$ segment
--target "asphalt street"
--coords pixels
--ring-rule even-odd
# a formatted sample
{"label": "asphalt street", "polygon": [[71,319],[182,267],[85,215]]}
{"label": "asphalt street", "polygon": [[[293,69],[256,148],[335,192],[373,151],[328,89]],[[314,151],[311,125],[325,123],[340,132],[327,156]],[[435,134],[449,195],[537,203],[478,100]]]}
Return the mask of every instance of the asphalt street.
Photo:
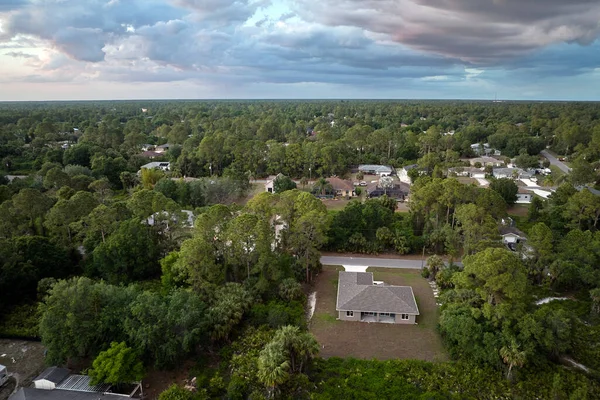
{"label": "asphalt street", "polygon": [[551,164],[556,166],[564,172],[568,174],[571,170],[571,168],[567,166],[567,165],[560,161],[554,156],[547,151],[542,149],[541,153],[544,157],[548,159]]}

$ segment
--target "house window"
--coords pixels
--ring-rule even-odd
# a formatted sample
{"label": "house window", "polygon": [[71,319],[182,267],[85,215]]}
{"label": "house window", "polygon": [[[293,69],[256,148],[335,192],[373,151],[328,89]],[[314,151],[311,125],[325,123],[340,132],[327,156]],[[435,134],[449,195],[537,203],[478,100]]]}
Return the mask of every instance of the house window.
{"label": "house window", "polygon": [[378,314],[374,312],[364,312],[363,315],[366,316],[375,316]]}
{"label": "house window", "polygon": [[383,317],[389,317],[391,316],[390,313],[380,313],[380,316]]}
{"label": "house window", "polygon": [[407,314],[401,314],[401,319],[404,320],[409,320],[409,315]]}
{"label": "house window", "polygon": [[346,311],[346,316],[349,317],[353,317],[353,311]]}

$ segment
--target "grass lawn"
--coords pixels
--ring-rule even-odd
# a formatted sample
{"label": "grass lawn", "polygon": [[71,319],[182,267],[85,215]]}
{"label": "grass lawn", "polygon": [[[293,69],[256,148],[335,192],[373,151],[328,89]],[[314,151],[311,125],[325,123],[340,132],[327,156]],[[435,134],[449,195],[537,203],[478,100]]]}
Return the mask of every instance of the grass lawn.
{"label": "grass lawn", "polygon": [[322,200],[328,210],[333,210],[338,211],[344,209],[346,205],[350,202],[350,200],[340,199],[334,199],[330,200]]}
{"label": "grass lawn", "polygon": [[380,268],[369,268],[368,272],[374,272],[374,280],[382,280],[387,283],[397,285],[411,285],[413,289],[421,315],[417,319],[418,325],[403,325],[341,321],[337,320],[336,304],[338,272],[344,268],[340,266],[324,266],[323,271],[317,278],[315,285],[317,302],[315,312],[310,324],[310,330],[321,345],[320,355],[325,358],[334,356],[343,357],[353,357],[363,359],[417,359],[431,361],[443,361],[448,359],[443,347],[440,337],[436,329],[439,313],[432,291],[427,281],[420,276],[420,271]]}
{"label": "grass lawn", "polygon": [[526,217],[528,213],[529,205],[527,204],[515,204],[513,205],[507,209],[507,213],[511,216],[515,216]]}

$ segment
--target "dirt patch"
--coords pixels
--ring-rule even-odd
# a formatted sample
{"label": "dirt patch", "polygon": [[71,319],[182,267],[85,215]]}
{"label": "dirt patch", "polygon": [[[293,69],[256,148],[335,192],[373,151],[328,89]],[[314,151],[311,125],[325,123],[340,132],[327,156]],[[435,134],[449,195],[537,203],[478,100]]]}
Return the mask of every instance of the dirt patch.
{"label": "dirt patch", "polygon": [[[44,346],[39,342],[20,340],[0,339],[0,364],[5,365],[10,375],[16,378],[19,387],[28,386],[37,375],[45,368],[44,361]],[[0,391],[0,400],[6,400],[10,394],[6,388]]]}
{"label": "dirt patch", "polygon": [[163,371],[165,370],[150,370],[147,374],[143,381],[143,392],[146,400],[156,400],[161,393],[173,384],[177,384],[183,386],[186,384],[190,377],[190,371],[195,366],[195,362],[191,361],[187,361],[177,368],[178,369]]}
{"label": "dirt patch", "polygon": [[342,268],[325,266],[316,281],[317,301],[316,310],[310,325],[310,330],[320,343],[320,355],[325,358],[334,356],[341,357],[353,357],[363,359],[417,359],[429,361],[442,361],[448,359],[443,347],[440,337],[436,329],[439,313],[432,290],[425,279],[420,276],[419,271],[376,268],[367,270],[374,272],[374,278],[390,284],[412,286],[421,315],[417,319],[418,325],[400,325],[341,321],[337,320],[336,304],[338,272]]}
{"label": "dirt patch", "polygon": [[525,204],[516,204],[507,209],[507,213],[510,215],[523,216],[527,216],[528,212],[529,206]]}

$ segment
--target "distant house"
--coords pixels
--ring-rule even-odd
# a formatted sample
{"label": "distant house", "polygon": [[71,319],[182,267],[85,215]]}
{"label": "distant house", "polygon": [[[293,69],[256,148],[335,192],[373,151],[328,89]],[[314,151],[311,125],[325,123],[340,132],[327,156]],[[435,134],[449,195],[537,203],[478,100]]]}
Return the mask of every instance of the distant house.
{"label": "distant house", "polygon": [[169,171],[170,169],[170,162],[151,162],[142,166],[141,165],[140,171],[137,172],[140,173],[142,169],[159,169],[163,171]]}
{"label": "distant house", "polygon": [[492,148],[491,147],[488,143],[476,143],[470,145],[471,149],[476,155],[480,156],[484,156],[494,155],[498,156],[501,155],[501,152]]}
{"label": "distant house", "polygon": [[385,188],[381,186],[377,183],[372,183],[367,185],[366,191],[369,198],[375,198],[380,197],[386,195],[391,198],[402,201],[404,201],[408,195],[410,191],[410,185],[403,183],[395,184],[391,187]]}
{"label": "distant house", "polygon": [[143,157],[151,159],[159,157],[163,157],[165,154],[161,152],[151,151],[145,151],[141,153],[140,156]]}
{"label": "distant house", "polygon": [[265,184],[265,191],[271,193],[275,193],[274,184],[275,180],[279,178],[285,177],[285,175],[281,173],[280,173],[275,176],[271,176],[267,178],[267,180]]}
{"label": "distant house", "polygon": [[396,286],[388,285],[382,282],[374,282],[372,272],[355,272],[339,271],[336,309],[340,320],[349,321],[374,322],[398,324],[415,324],[419,312],[412,288],[408,286]]}
{"label": "distant house", "polygon": [[151,144],[142,144],[141,146],[141,150],[143,151],[147,151],[154,150],[155,146]]}
{"label": "distant house", "polygon": [[480,168],[470,167],[454,167],[448,169],[448,175],[451,176],[464,177],[468,177],[476,179],[484,179],[486,174],[484,170]]}
{"label": "distant house", "polygon": [[160,223],[165,225],[164,229],[168,231],[170,222],[177,224],[180,217],[184,219],[182,222],[181,226],[185,228],[194,228],[195,217],[192,211],[188,210],[181,210],[181,215],[179,216],[171,213],[167,211],[160,211],[153,214],[147,218],[146,223],[150,226],[154,226]]}
{"label": "distant house", "polygon": [[419,168],[417,164],[411,164],[413,165],[408,165],[401,168],[397,171],[397,175],[400,181],[404,183],[411,184],[411,180],[408,174],[408,171],[415,168]]}
{"label": "distant house", "polygon": [[378,165],[359,165],[358,170],[366,174],[382,176],[389,176],[392,174],[393,170],[392,168],[388,166]]}
{"label": "distant house", "polygon": [[173,145],[166,143],[168,144],[165,144],[157,146],[156,147],[154,151],[158,153],[163,153],[169,150],[172,146]]}
{"label": "distant house", "polygon": [[336,194],[336,196],[343,197],[355,197],[354,186],[351,181],[341,179],[337,177],[331,177],[326,180],[330,183]]}
{"label": "distant house", "polygon": [[500,233],[502,237],[502,243],[506,245],[515,245],[522,242],[526,241],[527,239],[524,233],[517,228],[513,226],[506,225],[502,225],[499,229]]}
{"label": "distant house", "polygon": [[526,188],[519,186],[518,189],[517,198],[516,203],[523,204],[528,204],[532,202],[534,195],[534,193],[530,190]]}
{"label": "distant house", "polygon": [[520,179],[529,179],[533,177],[532,173],[519,168],[494,168],[492,174],[496,179],[500,179],[505,178],[517,180]]}
{"label": "distant house", "polygon": [[496,167],[500,167],[504,166],[504,162],[493,157],[485,156],[481,156],[483,157],[478,157],[470,159],[466,159],[463,161],[467,161],[469,162],[471,166],[475,166],[475,164],[480,163],[483,167],[488,166]]}

